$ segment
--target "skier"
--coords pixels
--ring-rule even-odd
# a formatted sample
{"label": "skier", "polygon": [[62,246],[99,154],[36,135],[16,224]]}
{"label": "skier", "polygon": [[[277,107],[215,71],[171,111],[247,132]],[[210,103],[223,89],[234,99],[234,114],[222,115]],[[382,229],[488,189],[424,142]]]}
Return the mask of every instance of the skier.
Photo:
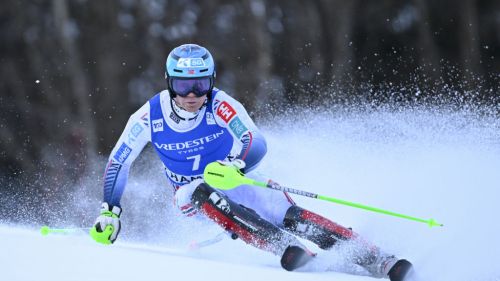
{"label": "skier", "polygon": [[90,232],[91,236],[100,243],[111,244],[116,240],[121,228],[120,217],[122,211],[120,200],[127,182],[130,165],[150,141],[164,165],[166,175],[173,188],[175,203],[182,213],[188,217],[203,215],[222,227],[229,233],[247,243],[281,257],[281,264],[284,269],[291,271],[312,262],[316,256],[301,243],[296,236],[312,241],[322,249],[329,250],[339,241],[354,241],[364,246],[353,256],[353,262],[363,267],[374,277],[400,281],[411,269],[411,263],[386,254],[376,247],[365,242],[354,232],[295,204],[287,193],[260,188],[239,187],[222,191],[203,182],[203,173],[205,166],[214,161],[235,167],[246,173],[254,170],[267,152],[266,141],[241,104],[223,91],[214,87],[215,69],[213,57],[206,48],[193,44],[185,44],[173,49],[167,57],[165,76],[168,88],[153,97],[131,116],[121,136],[110,155],[104,176],[104,197],[100,214]]}

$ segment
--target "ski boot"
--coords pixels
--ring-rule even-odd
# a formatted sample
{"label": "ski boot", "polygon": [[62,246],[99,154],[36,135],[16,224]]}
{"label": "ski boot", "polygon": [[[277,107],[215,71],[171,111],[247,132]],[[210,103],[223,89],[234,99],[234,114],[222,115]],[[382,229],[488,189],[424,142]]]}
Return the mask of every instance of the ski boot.
{"label": "ski boot", "polygon": [[398,259],[392,255],[387,255],[380,252],[375,256],[372,256],[368,264],[366,259],[365,261],[358,264],[362,265],[373,277],[380,278],[387,278],[393,281],[405,281],[407,276],[408,278],[411,274],[412,268],[412,264],[408,261],[404,259]]}

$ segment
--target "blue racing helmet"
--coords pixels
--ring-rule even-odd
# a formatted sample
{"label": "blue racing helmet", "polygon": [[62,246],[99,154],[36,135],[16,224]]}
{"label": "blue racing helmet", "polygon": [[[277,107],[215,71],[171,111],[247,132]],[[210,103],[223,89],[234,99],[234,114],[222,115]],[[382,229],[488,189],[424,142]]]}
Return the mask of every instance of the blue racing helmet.
{"label": "blue racing helmet", "polygon": [[194,44],[184,44],[173,49],[167,57],[166,64],[165,78],[167,82],[169,91],[172,98],[176,96],[176,95],[185,96],[192,92],[198,96],[202,96],[206,94],[209,99],[214,86],[215,72],[215,67],[213,57],[207,49],[201,46]]}

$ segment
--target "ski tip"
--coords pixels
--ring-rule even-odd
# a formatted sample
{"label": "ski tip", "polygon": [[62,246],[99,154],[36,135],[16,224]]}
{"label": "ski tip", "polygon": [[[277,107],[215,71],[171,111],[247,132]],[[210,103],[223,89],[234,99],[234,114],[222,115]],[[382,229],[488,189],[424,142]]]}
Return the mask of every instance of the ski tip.
{"label": "ski tip", "polygon": [[413,280],[412,277],[414,276],[414,272],[413,265],[408,261],[404,259],[401,259],[396,262],[392,267],[388,273],[389,279],[392,281],[406,281]]}
{"label": "ski tip", "polygon": [[281,264],[282,268],[288,271],[293,271],[296,269],[301,267],[307,263],[316,256],[316,255],[308,250],[298,246],[288,246],[283,254],[281,258]]}

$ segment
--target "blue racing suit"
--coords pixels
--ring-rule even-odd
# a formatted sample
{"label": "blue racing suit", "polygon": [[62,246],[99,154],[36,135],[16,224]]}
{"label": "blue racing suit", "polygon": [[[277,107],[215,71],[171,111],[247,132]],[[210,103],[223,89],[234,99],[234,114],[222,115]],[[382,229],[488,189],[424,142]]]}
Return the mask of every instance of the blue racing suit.
{"label": "blue racing suit", "polygon": [[205,104],[194,118],[184,119],[176,113],[179,109],[171,98],[167,90],[158,93],[131,116],[122,134],[110,155],[104,176],[104,196],[103,200],[112,206],[120,206],[120,200],[126,186],[130,167],[147,143],[151,142],[156,152],[163,163],[167,177],[175,191],[196,179],[201,179],[206,165],[211,162],[218,160],[232,160],[237,158],[246,161],[245,173],[255,168],[265,155],[267,150],[266,141],[240,103],[221,90],[214,88],[210,99]]}

